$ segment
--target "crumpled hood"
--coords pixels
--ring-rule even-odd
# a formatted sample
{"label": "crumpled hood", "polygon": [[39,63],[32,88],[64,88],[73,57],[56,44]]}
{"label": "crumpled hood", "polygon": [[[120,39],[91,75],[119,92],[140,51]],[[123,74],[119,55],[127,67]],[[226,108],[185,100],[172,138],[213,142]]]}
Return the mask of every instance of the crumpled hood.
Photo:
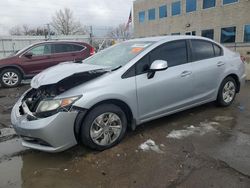
{"label": "crumpled hood", "polygon": [[62,63],[60,64],[47,69],[42,72],[34,77],[31,81],[31,87],[36,89],[44,85],[56,84],[57,83],[63,79],[71,76],[75,74],[80,73],[91,71],[107,69],[110,69],[110,67],[104,66],[95,65],[85,64],[83,63],[81,64],[69,62],[65,62],[67,63]]}

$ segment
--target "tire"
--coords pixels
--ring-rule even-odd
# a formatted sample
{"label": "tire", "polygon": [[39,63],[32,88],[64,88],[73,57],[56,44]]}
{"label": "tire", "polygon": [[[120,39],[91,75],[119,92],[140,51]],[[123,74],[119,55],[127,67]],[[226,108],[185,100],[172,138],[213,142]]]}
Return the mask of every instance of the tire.
{"label": "tire", "polygon": [[2,87],[9,88],[17,87],[21,82],[22,78],[22,76],[20,72],[21,71],[19,71],[15,69],[9,68],[5,68],[7,69],[2,70],[0,74],[0,83]]}
{"label": "tire", "polygon": [[236,96],[237,85],[235,79],[231,77],[226,77],[221,84],[218,95],[217,100],[217,104],[220,106],[225,107],[230,106],[233,102]]}
{"label": "tire", "polygon": [[82,144],[92,149],[102,151],[106,149],[110,148],[118,144],[122,140],[125,135],[127,127],[127,118],[123,110],[119,107],[115,105],[111,104],[102,104],[92,109],[87,115],[83,121],[81,126],[80,135],[80,140]]}

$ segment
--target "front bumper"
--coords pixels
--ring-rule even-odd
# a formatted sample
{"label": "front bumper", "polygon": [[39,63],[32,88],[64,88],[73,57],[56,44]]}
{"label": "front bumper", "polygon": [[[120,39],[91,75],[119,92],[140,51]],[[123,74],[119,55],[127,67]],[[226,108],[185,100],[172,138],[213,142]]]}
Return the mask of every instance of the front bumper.
{"label": "front bumper", "polygon": [[19,108],[21,105],[21,99],[15,105],[12,110],[11,115],[11,121],[13,126],[15,130],[18,135],[24,138],[22,141],[22,145],[26,147],[39,150],[53,153],[63,151],[77,144],[74,133],[74,123],[78,112],[60,112],[52,116],[45,118],[31,121],[27,120],[27,115],[20,115]]}

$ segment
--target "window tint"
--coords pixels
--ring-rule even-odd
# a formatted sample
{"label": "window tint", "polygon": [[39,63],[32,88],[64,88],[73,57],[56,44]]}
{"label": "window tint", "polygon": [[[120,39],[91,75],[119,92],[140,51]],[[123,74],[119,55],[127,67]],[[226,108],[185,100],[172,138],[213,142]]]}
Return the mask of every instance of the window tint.
{"label": "window tint", "polygon": [[43,55],[51,54],[51,45],[49,44],[44,44],[46,45],[41,45],[33,48],[33,49],[30,50],[30,52],[32,52],[34,56],[38,56]]}
{"label": "window tint", "polygon": [[210,42],[199,40],[191,40],[192,46],[192,57],[193,61],[197,61],[205,59],[212,58],[214,57],[214,53],[213,44]]}
{"label": "window tint", "polygon": [[172,16],[176,15],[180,15],[181,13],[181,2],[179,1],[177,2],[173,2],[172,5]]}
{"label": "window tint", "polygon": [[244,34],[244,42],[250,42],[250,25],[245,25]]}
{"label": "window tint", "polygon": [[223,4],[228,4],[238,2],[238,0],[223,0]]}
{"label": "window tint", "polygon": [[203,9],[212,8],[210,7],[215,7],[216,1],[217,0],[203,0]]}
{"label": "window tint", "polygon": [[186,0],[186,12],[191,12],[196,11],[197,1],[198,0]]}
{"label": "window tint", "polygon": [[141,74],[147,72],[149,69],[152,62],[156,60],[164,60],[168,62],[168,66],[170,67],[177,66],[182,64],[187,63],[187,58],[188,60],[187,53],[186,40],[181,40],[180,41],[176,41],[167,43],[155,49],[147,55],[142,58],[139,62],[137,62],[136,70],[137,74]]}
{"label": "window tint", "polygon": [[212,29],[208,29],[210,30],[202,30],[201,34],[202,36],[207,38],[214,39],[214,30]]}
{"label": "window tint", "polygon": [[155,20],[155,9],[149,9],[148,12],[148,20]]}
{"label": "window tint", "polygon": [[143,23],[145,20],[145,11],[141,11],[140,13],[139,11],[139,23]]}
{"label": "window tint", "polygon": [[73,46],[70,44],[54,44],[54,53],[61,53],[72,52],[73,50]]}
{"label": "window tint", "polygon": [[213,44],[215,56],[217,57],[218,56],[222,56],[223,54],[222,50],[218,45],[214,44]]}
{"label": "window tint", "polygon": [[72,51],[74,52],[78,52],[83,50],[84,48],[84,46],[76,45],[72,44]]}
{"label": "window tint", "polygon": [[159,18],[162,18],[167,17],[167,6],[165,5],[160,7],[159,8]]}
{"label": "window tint", "polygon": [[235,41],[236,31],[236,27],[229,27],[225,28],[222,28],[221,31],[221,43],[234,43]]}

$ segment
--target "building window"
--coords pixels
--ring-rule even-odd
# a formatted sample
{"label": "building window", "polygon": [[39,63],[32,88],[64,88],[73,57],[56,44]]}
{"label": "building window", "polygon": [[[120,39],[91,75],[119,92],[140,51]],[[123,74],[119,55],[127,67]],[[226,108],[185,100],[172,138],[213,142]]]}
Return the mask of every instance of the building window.
{"label": "building window", "polygon": [[145,20],[145,11],[141,11],[143,12],[139,12],[139,23],[143,23]]}
{"label": "building window", "polygon": [[228,4],[234,3],[239,1],[237,0],[223,0],[223,5]]}
{"label": "building window", "polygon": [[167,6],[165,5],[160,7],[159,8],[159,18],[163,18],[167,17]]}
{"label": "building window", "polygon": [[222,28],[221,31],[221,43],[233,43],[235,42],[236,34],[236,27],[229,27],[225,28]]}
{"label": "building window", "polygon": [[244,34],[244,42],[250,42],[250,25],[245,25]]}
{"label": "building window", "polygon": [[205,9],[215,7],[216,1],[217,0],[203,0],[203,9]]}
{"label": "building window", "polygon": [[202,30],[201,35],[203,37],[209,38],[210,39],[214,39],[214,30],[212,29],[208,29],[210,30]]}
{"label": "building window", "polygon": [[196,11],[197,1],[198,0],[186,0],[186,11],[187,13],[190,12]]}
{"label": "building window", "polygon": [[172,16],[179,15],[181,14],[181,2],[179,1],[177,2],[173,2],[172,5]]}
{"label": "building window", "polygon": [[149,9],[148,12],[148,20],[155,20],[155,9]]}
{"label": "building window", "polygon": [[173,33],[170,35],[180,35],[180,33]]}
{"label": "building window", "polygon": [[186,32],[185,35],[190,35],[195,36],[196,35],[196,31],[191,31],[193,32]]}

